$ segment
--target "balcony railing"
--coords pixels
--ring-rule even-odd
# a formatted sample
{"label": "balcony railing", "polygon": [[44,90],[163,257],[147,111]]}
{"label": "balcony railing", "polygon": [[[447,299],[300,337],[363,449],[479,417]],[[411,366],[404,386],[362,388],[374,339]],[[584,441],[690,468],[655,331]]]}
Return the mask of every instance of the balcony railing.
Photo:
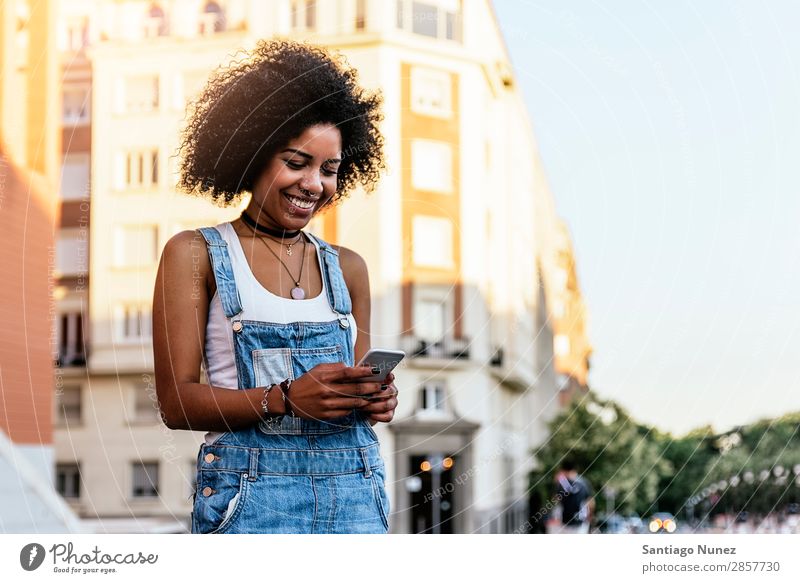
{"label": "balcony railing", "polygon": [[55,357],[54,365],[58,368],[62,368],[74,366],[77,367],[86,365],[86,357],[85,353],[67,352],[62,352]]}
{"label": "balcony railing", "polygon": [[410,358],[422,358],[451,360],[455,359],[462,360],[470,359],[470,343],[468,338],[443,338],[434,342],[413,336],[404,336],[402,340],[402,345],[403,349]]}

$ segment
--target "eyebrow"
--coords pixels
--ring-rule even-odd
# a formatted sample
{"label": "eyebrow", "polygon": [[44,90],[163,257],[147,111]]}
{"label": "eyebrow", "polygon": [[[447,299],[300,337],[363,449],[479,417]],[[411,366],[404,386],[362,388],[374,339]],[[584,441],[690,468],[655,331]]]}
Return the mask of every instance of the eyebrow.
{"label": "eyebrow", "polygon": [[[313,159],[313,156],[307,153],[297,149],[287,148],[280,153],[290,152],[301,156],[309,160]],[[337,158],[331,158],[325,161],[328,162],[341,162],[341,159]]]}

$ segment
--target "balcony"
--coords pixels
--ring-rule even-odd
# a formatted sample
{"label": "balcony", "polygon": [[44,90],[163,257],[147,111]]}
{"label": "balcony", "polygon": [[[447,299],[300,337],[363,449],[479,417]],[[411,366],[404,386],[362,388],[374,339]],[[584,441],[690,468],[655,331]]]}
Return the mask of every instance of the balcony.
{"label": "balcony", "polygon": [[470,338],[464,338],[457,339],[445,337],[435,342],[413,336],[401,336],[401,349],[405,351],[408,358],[414,361],[415,366],[449,367],[453,365],[465,364],[470,362]]}
{"label": "balcony", "polygon": [[492,377],[502,384],[517,391],[525,391],[534,386],[536,379],[536,375],[532,368],[518,358],[512,359],[509,354],[509,350],[499,346],[495,346],[491,357],[488,362],[489,366],[488,369]]}
{"label": "balcony", "polygon": [[73,367],[82,367],[86,366],[86,354],[66,351],[65,351],[58,354],[54,361],[54,366],[58,368]]}

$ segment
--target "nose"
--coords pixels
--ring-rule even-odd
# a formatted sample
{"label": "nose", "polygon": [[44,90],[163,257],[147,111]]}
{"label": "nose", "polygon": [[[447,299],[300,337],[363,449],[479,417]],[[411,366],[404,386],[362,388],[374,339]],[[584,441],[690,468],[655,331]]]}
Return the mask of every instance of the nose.
{"label": "nose", "polygon": [[298,185],[302,189],[313,194],[318,195],[322,194],[323,188],[319,169],[315,169],[309,168],[304,174]]}

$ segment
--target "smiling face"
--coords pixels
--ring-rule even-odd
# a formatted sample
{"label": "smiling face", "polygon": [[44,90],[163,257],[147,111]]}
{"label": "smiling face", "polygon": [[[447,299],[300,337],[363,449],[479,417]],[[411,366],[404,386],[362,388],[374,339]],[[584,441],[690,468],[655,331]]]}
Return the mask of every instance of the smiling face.
{"label": "smiling face", "polygon": [[316,212],[334,197],[337,187],[337,174],[341,158],[342,145],[340,131],[331,124],[310,126],[274,154],[254,184],[253,195],[246,212],[260,224],[275,229],[296,230],[304,228]]}

